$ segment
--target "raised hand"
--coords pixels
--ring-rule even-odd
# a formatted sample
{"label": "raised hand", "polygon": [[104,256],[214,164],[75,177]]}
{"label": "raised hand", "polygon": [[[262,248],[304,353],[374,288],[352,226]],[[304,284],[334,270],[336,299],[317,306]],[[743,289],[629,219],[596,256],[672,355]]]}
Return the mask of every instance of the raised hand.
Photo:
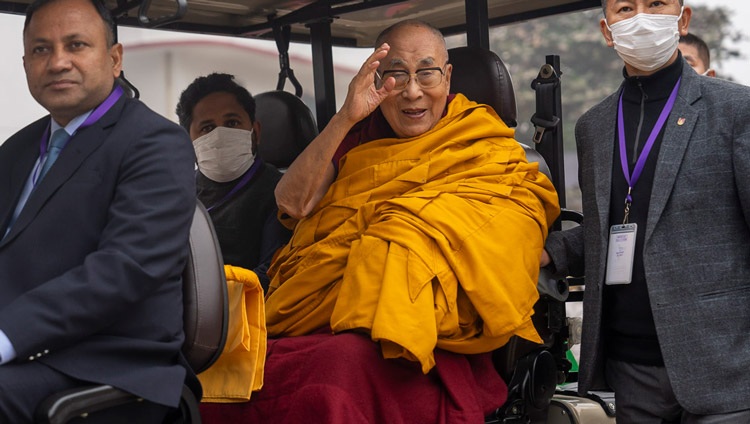
{"label": "raised hand", "polygon": [[358,122],[366,117],[375,110],[378,106],[390,93],[393,89],[396,81],[392,78],[386,78],[379,90],[375,85],[375,79],[379,78],[376,74],[376,70],[380,65],[380,61],[387,56],[390,47],[387,43],[383,43],[375,52],[369,56],[350,83],[345,101],[339,113],[352,123]]}

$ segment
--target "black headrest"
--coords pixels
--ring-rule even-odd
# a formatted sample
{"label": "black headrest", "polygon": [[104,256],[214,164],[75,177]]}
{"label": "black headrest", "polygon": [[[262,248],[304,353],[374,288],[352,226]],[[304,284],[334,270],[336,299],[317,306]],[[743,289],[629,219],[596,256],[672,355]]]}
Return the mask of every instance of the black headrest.
{"label": "black headrest", "polygon": [[449,56],[449,61],[453,66],[451,81],[451,92],[464,94],[468,99],[491,106],[505,123],[510,127],[516,127],[517,111],[511,76],[503,62],[496,54],[489,50],[473,47],[456,47],[448,50]]}
{"label": "black headrest", "polygon": [[280,169],[288,168],[293,161],[318,134],[317,126],[311,112],[301,99],[288,92],[276,90],[258,94],[254,96],[256,103],[256,119],[261,125],[261,138],[259,146],[259,156]]}

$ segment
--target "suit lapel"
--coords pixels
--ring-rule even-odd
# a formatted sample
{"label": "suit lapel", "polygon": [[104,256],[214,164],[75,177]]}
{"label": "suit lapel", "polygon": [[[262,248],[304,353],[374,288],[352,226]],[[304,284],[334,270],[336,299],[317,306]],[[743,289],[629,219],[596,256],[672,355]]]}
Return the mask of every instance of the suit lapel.
{"label": "suit lapel", "polygon": [[[620,90],[611,96],[602,103],[601,113],[599,119],[600,124],[598,128],[601,133],[594,147],[594,158],[595,162],[594,173],[596,192],[596,199],[599,223],[600,227],[608,232],[610,219],[610,210],[612,183],[612,173],[614,156],[617,107]],[[604,264],[606,258],[602,258],[601,264]]]}
{"label": "suit lapel", "polygon": [[12,164],[8,166],[8,177],[5,184],[0,185],[0,240],[4,234],[6,226],[16,208],[18,200],[39,155],[39,142],[45,129],[49,122],[49,117],[42,119],[31,125],[23,133],[19,133],[14,137],[20,137],[21,143],[9,138],[5,147],[11,149],[4,155],[12,160]]}
{"label": "suit lapel", "polygon": [[104,142],[111,126],[116,123],[124,104],[124,95],[101,119],[89,127],[80,129],[71,139],[61,153],[54,165],[39,183],[31,194],[27,202],[5,241],[10,241],[16,234],[20,232],[30,223],[52,195],[73,176],[84,161],[88,157]]}
{"label": "suit lapel", "polygon": [[645,235],[645,242],[649,239],[660,217],[663,212],[672,190],[686,150],[700,113],[691,105],[701,97],[700,82],[695,74],[686,63],[683,67],[683,75],[677,99],[668,119],[665,124],[665,130],[655,172],[648,214],[647,225]]}

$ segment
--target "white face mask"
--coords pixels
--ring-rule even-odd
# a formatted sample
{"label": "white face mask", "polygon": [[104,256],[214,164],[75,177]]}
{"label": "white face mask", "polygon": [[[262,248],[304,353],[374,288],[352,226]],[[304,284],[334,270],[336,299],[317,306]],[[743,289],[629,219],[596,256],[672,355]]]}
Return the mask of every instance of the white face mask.
{"label": "white face mask", "polygon": [[254,161],[255,155],[252,150],[252,130],[248,131],[242,129],[223,127],[217,127],[209,133],[193,141],[199,169],[206,177],[217,182],[228,182],[240,177],[250,168]]}
{"label": "white face mask", "polygon": [[628,64],[639,70],[648,72],[656,70],[666,64],[678,47],[679,39],[679,33],[678,22],[682,15],[682,8],[679,16],[664,14],[651,14],[641,13],[607,27],[611,31],[615,49],[619,56]]}

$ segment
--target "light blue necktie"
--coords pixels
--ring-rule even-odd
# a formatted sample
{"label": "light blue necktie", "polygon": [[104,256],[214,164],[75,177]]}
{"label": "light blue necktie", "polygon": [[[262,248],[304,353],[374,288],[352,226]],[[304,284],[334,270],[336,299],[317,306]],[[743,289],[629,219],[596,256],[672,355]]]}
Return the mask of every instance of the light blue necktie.
{"label": "light blue necktie", "polygon": [[39,175],[36,181],[41,181],[58,157],[69,138],[69,134],[62,128],[58,128],[52,136],[49,149]]}
{"label": "light blue necktie", "polygon": [[18,202],[5,232],[0,239],[1,240],[9,233],[11,228],[15,222],[29,197],[34,188],[39,183],[55,161],[71,136],[61,127],[53,133],[49,147],[45,158],[40,158],[44,161],[37,177],[31,182],[32,186],[28,189],[28,183]]}

